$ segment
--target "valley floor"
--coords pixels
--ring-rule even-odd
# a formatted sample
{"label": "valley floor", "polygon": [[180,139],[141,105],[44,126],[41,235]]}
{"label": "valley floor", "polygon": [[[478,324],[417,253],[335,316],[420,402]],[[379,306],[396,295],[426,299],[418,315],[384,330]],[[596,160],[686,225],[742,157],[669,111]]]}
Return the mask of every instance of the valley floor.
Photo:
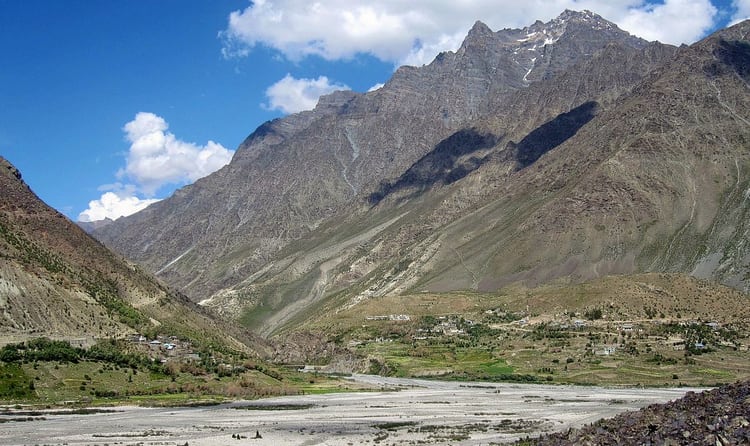
{"label": "valley floor", "polygon": [[84,414],[66,414],[56,411],[38,413],[6,412],[0,415],[0,445],[102,445],[179,446],[258,445],[447,444],[474,445],[509,442],[516,439],[579,426],[626,411],[679,398],[693,388],[615,388],[433,381],[360,375],[351,378],[371,385],[378,391],[363,393],[346,393],[284,397],[198,408],[156,408],[120,407],[111,412]]}

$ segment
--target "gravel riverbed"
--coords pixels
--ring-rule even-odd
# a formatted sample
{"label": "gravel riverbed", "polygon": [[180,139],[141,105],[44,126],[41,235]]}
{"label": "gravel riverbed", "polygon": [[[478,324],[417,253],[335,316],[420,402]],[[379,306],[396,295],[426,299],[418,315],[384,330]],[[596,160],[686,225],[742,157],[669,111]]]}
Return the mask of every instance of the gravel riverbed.
{"label": "gravel riverbed", "polygon": [[357,375],[351,378],[369,384],[380,390],[370,392],[282,397],[204,407],[170,408],[115,407],[109,412],[87,414],[65,414],[48,411],[36,416],[17,416],[11,413],[0,415],[0,445],[125,445],[142,446],[295,445],[428,444],[483,445],[509,442],[519,438],[580,427],[589,423],[652,404],[675,400],[694,388],[615,388],[487,383],[450,382]]}

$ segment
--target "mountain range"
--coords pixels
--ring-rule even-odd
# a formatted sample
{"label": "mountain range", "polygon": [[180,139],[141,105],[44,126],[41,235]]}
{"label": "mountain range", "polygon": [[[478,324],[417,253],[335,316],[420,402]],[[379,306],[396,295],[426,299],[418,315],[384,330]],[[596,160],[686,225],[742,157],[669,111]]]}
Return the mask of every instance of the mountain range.
{"label": "mountain range", "polygon": [[717,281],[746,292],[750,281],[747,217],[750,183],[747,134],[750,126],[750,23],[739,23],[690,46],[676,47],[635,38],[594,13],[566,11],[556,19],[524,28],[494,31],[477,21],[458,51],[441,53],[429,66],[399,68],[382,88],[363,94],[343,90],[321,98],[315,109],[264,123],[241,144],[229,165],[135,214],[93,229],[93,236],[221,316],[269,336],[323,309],[333,311],[371,299],[408,292],[465,290],[492,291],[509,284],[575,283],[608,275],[647,272],[679,272]]}

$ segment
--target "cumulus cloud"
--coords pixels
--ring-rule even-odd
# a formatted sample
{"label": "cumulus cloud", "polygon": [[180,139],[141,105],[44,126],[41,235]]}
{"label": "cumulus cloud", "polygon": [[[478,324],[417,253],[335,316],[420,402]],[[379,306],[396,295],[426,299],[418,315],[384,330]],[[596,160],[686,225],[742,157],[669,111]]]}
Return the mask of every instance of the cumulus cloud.
{"label": "cumulus cloud", "polygon": [[127,140],[130,144],[125,166],[116,173],[119,180],[127,180],[127,184],[119,183],[103,186],[99,188],[103,193],[100,198],[89,202],[88,208],[79,214],[78,219],[85,222],[100,220],[107,218],[114,219],[132,214],[160,200],[152,197],[161,187],[168,184],[177,185],[188,184],[213,172],[230,162],[234,152],[225,148],[221,144],[211,141],[202,146],[180,140],[168,130],[168,123],[160,116],[146,112],[139,112],[132,121],[126,123],[123,129]]}
{"label": "cumulus cloud", "polygon": [[731,24],[735,24],[741,21],[745,20],[750,19],[750,0],[733,0],[732,5],[734,12],[731,18]]}
{"label": "cumulus cloud", "polygon": [[202,146],[180,140],[168,130],[168,124],[162,117],[146,112],[139,112],[132,121],[128,122],[123,128],[127,139],[131,144],[125,167],[118,172],[118,178],[127,177],[135,183],[140,191],[151,197],[161,187],[166,184],[188,184],[211,173],[229,163],[234,152],[213,141]]}
{"label": "cumulus cloud", "polygon": [[[453,0],[415,0],[407,2],[400,0],[324,0],[313,2],[306,0],[256,0],[244,9],[232,12],[229,16],[227,28],[221,34],[224,44],[224,56],[246,56],[257,44],[275,49],[291,60],[298,61],[307,56],[316,55],[329,60],[349,59],[358,54],[369,54],[398,65],[427,63],[440,51],[456,49],[472,24],[479,18],[495,30],[507,27],[523,27],[538,19],[546,21],[555,17],[566,8],[576,10],[589,9],[618,24],[625,30],[645,38],[674,44],[691,43],[702,36],[716,20],[716,9],[709,0],[666,0],[657,2],[642,0],[527,0],[521,3],[516,0],[477,0],[457,2]],[[734,0],[744,4],[747,0]]]}
{"label": "cumulus cloud", "polygon": [[714,26],[714,21],[719,11],[707,0],[702,1],[690,0],[667,0],[662,4],[647,5],[632,9],[618,21],[618,25],[631,33],[648,40],[658,40],[670,44],[691,43],[701,37]]}
{"label": "cumulus cloud", "polygon": [[430,63],[438,53],[445,51],[454,51],[458,49],[465,38],[469,28],[466,29],[450,35],[442,34],[412,47],[409,52],[398,61],[398,65],[406,65],[419,66]]}
{"label": "cumulus cloud", "polygon": [[121,196],[113,192],[105,192],[99,199],[90,201],[87,209],[79,214],[78,220],[84,222],[90,222],[107,219],[115,220],[123,216],[130,215],[143,209],[153,203],[160,201],[159,199],[141,199],[134,195],[128,196]]}
{"label": "cumulus cloud", "polygon": [[[337,0],[310,2],[306,0],[256,0],[243,11],[235,11],[230,14],[228,28],[222,35],[225,41],[224,52],[225,56],[245,54],[257,44],[263,44],[277,49],[294,61],[309,55],[317,55],[330,60],[351,57],[360,52],[367,52],[385,60],[393,60],[401,55],[403,48],[411,45],[414,33],[410,28],[422,20],[419,9],[427,6],[424,1],[406,2],[394,1],[376,2]],[[418,24],[422,29],[425,24]]]}
{"label": "cumulus cloud", "polygon": [[313,109],[316,105],[320,96],[339,90],[349,90],[348,86],[341,84],[331,83],[326,76],[321,76],[316,79],[297,79],[288,74],[284,78],[270,86],[265,92],[269,102],[264,106],[271,110],[278,110],[288,114]]}

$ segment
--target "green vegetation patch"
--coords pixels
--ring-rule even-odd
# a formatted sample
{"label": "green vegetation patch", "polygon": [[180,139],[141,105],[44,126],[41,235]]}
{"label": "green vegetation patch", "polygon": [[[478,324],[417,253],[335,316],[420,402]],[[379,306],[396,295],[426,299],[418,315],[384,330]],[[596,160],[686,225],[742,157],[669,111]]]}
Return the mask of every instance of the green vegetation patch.
{"label": "green vegetation patch", "polygon": [[33,264],[41,266],[53,274],[69,270],[64,261],[58,256],[39,246],[20,232],[10,230],[7,226],[0,222],[0,235],[12,246],[16,249],[19,255],[19,260],[27,264]]}
{"label": "green vegetation patch", "polygon": [[242,410],[261,410],[276,411],[299,410],[307,410],[316,406],[312,404],[257,404],[255,405],[246,405],[235,407],[235,409]]}
{"label": "green vegetation patch", "polygon": [[395,431],[399,429],[414,426],[418,423],[411,421],[404,421],[402,422],[386,422],[378,424],[373,425],[374,428],[384,430]]}
{"label": "green vegetation patch", "polygon": [[22,402],[50,406],[73,403],[89,405],[133,404],[157,406],[186,406],[215,404],[231,400],[308,393],[326,393],[356,390],[358,386],[337,378],[305,374],[234,355],[226,355],[214,350],[203,350],[189,358],[171,357],[162,360],[153,358],[153,349],[125,341],[109,340],[100,342],[87,350],[73,347],[67,342],[40,338],[17,344],[8,344],[0,350],[0,403]]}
{"label": "green vegetation patch", "polygon": [[747,351],[750,340],[748,296],[708,282],[673,274],[646,274],[635,276],[614,276],[576,285],[549,285],[537,288],[511,287],[495,293],[455,292],[442,294],[425,293],[369,299],[350,309],[334,312],[336,320],[321,318],[308,324],[305,329],[324,333],[342,348],[348,348],[370,361],[369,373],[391,376],[461,380],[569,383],[582,384],[654,386],[705,386],[750,378]]}
{"label": "green vegetation patch", "polygon": [[90,280],[84,281],[84,286],[89,294],[106,308],[111,316],[115,316],[124,324],[137,329],[142,329],[149,326],[148,318],[139,311],[119,297],[119,293],[117,283],[111,279],[107,279],[98,274],[94,280]]}
{"label": "green vegetation patch", "polygon": [[0,399],[5,400],[28,400],[36,398],[35,387],[35,381],[27,375],[19,364],[0,364]]}

